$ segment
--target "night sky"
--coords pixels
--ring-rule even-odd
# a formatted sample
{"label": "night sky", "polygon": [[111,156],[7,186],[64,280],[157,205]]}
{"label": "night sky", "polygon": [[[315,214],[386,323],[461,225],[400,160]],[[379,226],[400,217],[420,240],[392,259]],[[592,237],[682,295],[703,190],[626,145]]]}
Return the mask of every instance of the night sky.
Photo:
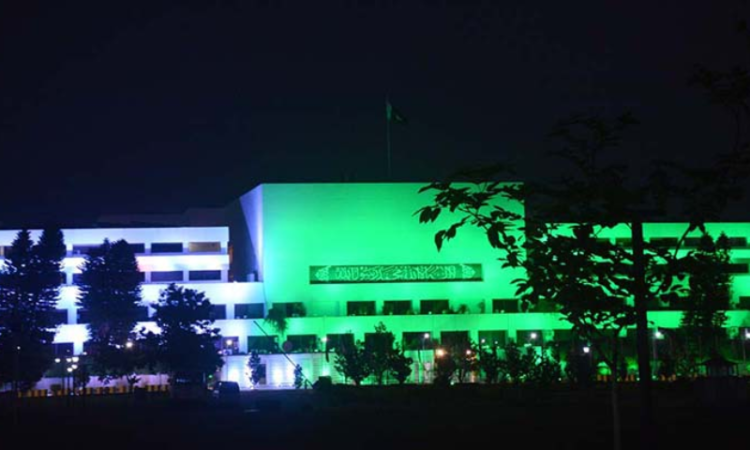
{"label": "night sky", "polygon": [[499,160],[513,160],[527,176],[552,177],[559,166],[544,155],[551,145],[545,136],[556,120],[578,111],[614,115],[630,109],[642,122],[621,155],[640,171],[651,155],[698,161],[728,148],[732,122],[687,81],[696,62],[721,69],[749,59],[733,26],[743,10],[731,2],[632,1],[453,1],[157,2],[41,2],[21,0],[0,2],[0,148],[3,188],[0,192],[0,221],[4,226],[84,223],[101,213],[178,212],[188,207],[222,206],[259,183],[277,181],[381,181],[385,179],[385,94],[410,123],[393,129],[394,180],[423,181],[443,177],[458,168]]}

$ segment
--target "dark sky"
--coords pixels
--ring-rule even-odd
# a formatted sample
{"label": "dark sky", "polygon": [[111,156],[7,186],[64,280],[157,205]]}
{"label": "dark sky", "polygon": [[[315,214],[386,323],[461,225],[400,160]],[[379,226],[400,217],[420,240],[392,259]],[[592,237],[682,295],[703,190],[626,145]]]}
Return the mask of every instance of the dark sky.
{"label": "dark sky", "polygon": [[45,2],[7,0],[0,3],[0,148],[3,188],[0,192],[0,221],[7,225],[86,221],[100,213],[178,211],[191,206],[221,206],[262,181],[372,181],[385,179],[384,95],[388,93],[394,105],[410,120],[408,126],[393,130],[394,179],[422,181],[444,176],[458,167],[497,160],[513,160],[527,173],[553,176],[557,166],[543,153],[550,148],[545,135],[557,119],[578,111],[613,115],[631,109],[642,122],[626,155],[634,164],[654,155],[694,160],[726,149],[732,123],[686,82],[696,62],[720,68],[748,59],[733,28],[739,9],[731,2],[632,1],[454,1],[156,2]]}

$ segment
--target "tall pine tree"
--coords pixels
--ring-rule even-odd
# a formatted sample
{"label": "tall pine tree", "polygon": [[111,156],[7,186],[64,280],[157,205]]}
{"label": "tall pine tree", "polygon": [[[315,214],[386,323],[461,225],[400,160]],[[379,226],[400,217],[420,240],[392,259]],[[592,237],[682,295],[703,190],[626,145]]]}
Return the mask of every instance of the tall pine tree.
{"label": "tall pine tree", "polygon": [[78,284],[79,290],[78,305],[88,313],[89,348],[88,352],[92,359],[92,373],[105,381],[131,374],[137,366],[136,348],[127,344],[135,338],[134,331],[138,318],[138,311],[141,301],[141,278],[134,253],[126,241],[120,240],[112,243],[105,239],[102,245],[94,249],[87,255],[82,267],[82,273]]}
{"label": "tall pine tree", "polygon": [[10,253],[6,256],[5,263],[0,272],[0,382],[13,382],[15,389],[27,389],[40,379],[51,364],[53,356],[52,345],[55,329],[53,315],[58,298],[61,281],[60,271],[62,261],[65,255],[65,246],[62,233],[59,229],[49,229],[43,231],[38,243],[34,244],[28,230],[21,230],[12,244]]}

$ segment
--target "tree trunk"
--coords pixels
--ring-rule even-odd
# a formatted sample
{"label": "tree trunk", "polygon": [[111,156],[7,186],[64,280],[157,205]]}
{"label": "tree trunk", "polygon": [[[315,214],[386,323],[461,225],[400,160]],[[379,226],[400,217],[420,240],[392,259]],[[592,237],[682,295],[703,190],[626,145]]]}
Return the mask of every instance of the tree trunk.
{"label": "tree trunk", "polygon": [[611,397],[613,425],[613,446],[614,450],[621,450],[622,445],[621,421],[619,403],[618,378],[619,344],[619,338],[618,340],[619,331],[616,331],[613,337],[613,354],[611,370],[611,380],[610,384],[611,390]]}
{"label": "tree trunk", "polygon": [[647,288],[645,284],[644,246],[643,225],[640,220],[634,220],[632,224],[632,240],[634,291],[634,303],[636,315],[636,330],[637,354],[639,377],[639,385],[641,400],[641,449],[650,449],[652,445],[652,386],[649,344],[649,331],[647,315]]}

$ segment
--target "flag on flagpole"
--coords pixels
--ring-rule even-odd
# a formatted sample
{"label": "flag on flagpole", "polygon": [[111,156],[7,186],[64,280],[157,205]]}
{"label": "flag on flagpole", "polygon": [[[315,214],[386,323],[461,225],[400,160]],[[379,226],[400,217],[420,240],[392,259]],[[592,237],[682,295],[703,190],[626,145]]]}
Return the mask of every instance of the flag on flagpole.
{"label": "flag on flagpole", "polygon": [[402,114],[395,108],[392,105],[387,99],[386,101],[386,117],[388,122],[403,124],[403,125],[407,124],[407,118]]}

